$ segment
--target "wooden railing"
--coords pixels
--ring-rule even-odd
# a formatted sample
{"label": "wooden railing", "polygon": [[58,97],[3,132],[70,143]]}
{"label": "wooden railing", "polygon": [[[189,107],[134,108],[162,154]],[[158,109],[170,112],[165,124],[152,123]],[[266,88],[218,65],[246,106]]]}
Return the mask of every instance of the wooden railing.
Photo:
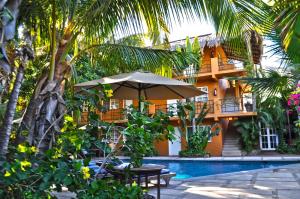
{"label": "wooden railing", "polygon": [[218,58],[218,67],[219,71],[232,70],[237,70],[244,69],[244,67],[243,66],[239,66],[233,63],[223,62],[223,59],[222,58]]}
{"label": "wooden railing", "polygon": [[[216,115],[224,113],[245,112],[256,112],[255,104],[253,102],[252,98],[245,98],[247,97],[238,98],[232,97],[232,98],[209,100],[206,102],[195,102],[195,114],[199,114],[205,105],[206,103],[206,110],[208,110],[208,114],[216,114]],[[122,108],[118,109],[113,109],[103,113],[99,113],[100,120],[111,122],[125,121],[127,118],[127,110]],[[153,115],[159,111],[166,113],[170,115],[170,117],[177,117],[177,106],[176,102],[171,104],[162,104],[154,105],[156,104],[149,105],[148,111],[149,115]],[[87,117],[85,112],[84,117]]]}

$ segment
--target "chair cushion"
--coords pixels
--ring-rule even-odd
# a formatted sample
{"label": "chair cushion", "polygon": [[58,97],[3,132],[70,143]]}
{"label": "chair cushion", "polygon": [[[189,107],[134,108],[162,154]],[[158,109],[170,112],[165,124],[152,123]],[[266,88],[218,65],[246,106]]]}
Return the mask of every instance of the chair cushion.
{"label": "chair cushion", "polygon": [[168,169],[162,169],[161,172],[161,174],[166,174],[170,173],[170,170]]}

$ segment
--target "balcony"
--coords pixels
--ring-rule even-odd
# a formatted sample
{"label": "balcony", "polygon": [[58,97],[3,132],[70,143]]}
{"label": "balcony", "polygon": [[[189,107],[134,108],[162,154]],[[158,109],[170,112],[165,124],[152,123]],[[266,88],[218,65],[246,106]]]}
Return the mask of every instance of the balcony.
{"label": "balcony", "polygon": [[126,110],[121,108],[117,108],[119,109],[112,109],[105,112],[99,113],[98,113],[101,120],[109,122],[113,122],[124,121],[127,119],[126,116]]}
{"label": "balcony", "polygon": [[212,73],[211,72],[211,64],[204,64],[198,69],[194,68],[196,67],[191,66],[187,68],[180,73],[177,73],[176,76],[181,79],[184,78],[196,77],[202,74]]}
{"label": "balcony", "polygon": [[220,113],[221,115],[226,116],[224,115],[241,116],[256,115],[256,107],[253,99],[248,97],[237,98],[233,97],[231,98],[221,99],[220,102],[220,108],[221,106]]}
{"label": "balcony", "polygon": [[218,58],[218,70],[220,71],[235,70],[244,70],[244,66],[243,66],[242,62],[236,62],[231,60],[230,62],[230,60],[225,63],[224,63],[222,58]]}
{"label": "balcony", "polygon": [[[202,60],[202,64],[199,70],[191,66],[187,68],[180,73],[176,73],[177,79],[183,79],[197,77],[201,77],[205,79],[212,78],[216,78],[216,77],[220,78],[224,75],[233,75],[237,73],[238,73],[239,77],[241,75],[245,75],[245,70],[243,65],[242,62],[241,62],[219,58],[211,58],[208,60]],[[226,60],[226,62],[223,61]]]}
{"label": "balcony", "polygon": [[[218,121],[218,118],[231,117],[250,116],[257,115],[256,110],[255,104],[253,99],[248,97],[236,98],[232,97],[232,98],[221,99],[209,100],[205,102],[195,102],[195,111],[196,115],[200,113],[205,104],[206,103],[206,109],[208,112],[206,118],[213,118]],[[126,109],[121,108],[117,109],[113,109],[103,113],[98,113],[101,120],[108,122],[121,123],[127,122],[127,118]],[[171,104],[155,104],[149,105],[149,108],[148,112],[150,116],[160,111],[164,113],[168,113],[173,121],[178,119],[177,114],[177,103]],[[82,122],[85,123],[87,122],[87,112],[83,112],[82,117]]]}
{"label": "balcony", "polygon": [[[172,116],[177,116],[177,104],[175,103],[171,104],[155,105],[150,105],[149,109],[149,113],[152,114],[156,113],[156,112],[161,111],[165,113],[167,113]],[[207,112],[213,114],[214,112],[214,102],[213,100],[209,100],[206,102],[195,102],[195,113],[198,114],[200,113],[202,109],[205,105],[205,103],[207,104],[206,107]],[[151,112],[151,106],[155,106],[155,112]]]}
{"label": "balcony", "polygon": [[208,114],[213,114],[214,112],[214,102],[213,100],[209,100],[206,102],[196,102],[195,103],[196,114],[199,114],[203,108],[205,104],[206,103],[207,105],[206,104],[206,109],[208,112]]}
{"label": "balcony", "polygon": [[211,64],[202,64],[202,66],[200,68],[199,73],[210,73],[212,71],[211,68]]}

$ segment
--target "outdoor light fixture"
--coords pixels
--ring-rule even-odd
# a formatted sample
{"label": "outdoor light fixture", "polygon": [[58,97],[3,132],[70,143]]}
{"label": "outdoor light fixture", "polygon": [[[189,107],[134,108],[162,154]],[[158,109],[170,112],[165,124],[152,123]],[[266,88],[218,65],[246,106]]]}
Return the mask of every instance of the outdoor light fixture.
{"label": "outdoor light fixture", "polygon": [[213,92],[213,95],[216,96],[217,96],[217,89],[215,88]]}

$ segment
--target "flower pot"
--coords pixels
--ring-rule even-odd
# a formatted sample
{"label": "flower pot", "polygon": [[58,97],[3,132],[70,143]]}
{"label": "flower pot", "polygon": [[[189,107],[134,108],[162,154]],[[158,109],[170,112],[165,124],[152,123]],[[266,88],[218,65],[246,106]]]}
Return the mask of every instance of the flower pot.
{"label": "flower pot", "polygon": [[245,104],[246,111],[249,112],[253,111],[253,104],[252,104],[248,102]]}

